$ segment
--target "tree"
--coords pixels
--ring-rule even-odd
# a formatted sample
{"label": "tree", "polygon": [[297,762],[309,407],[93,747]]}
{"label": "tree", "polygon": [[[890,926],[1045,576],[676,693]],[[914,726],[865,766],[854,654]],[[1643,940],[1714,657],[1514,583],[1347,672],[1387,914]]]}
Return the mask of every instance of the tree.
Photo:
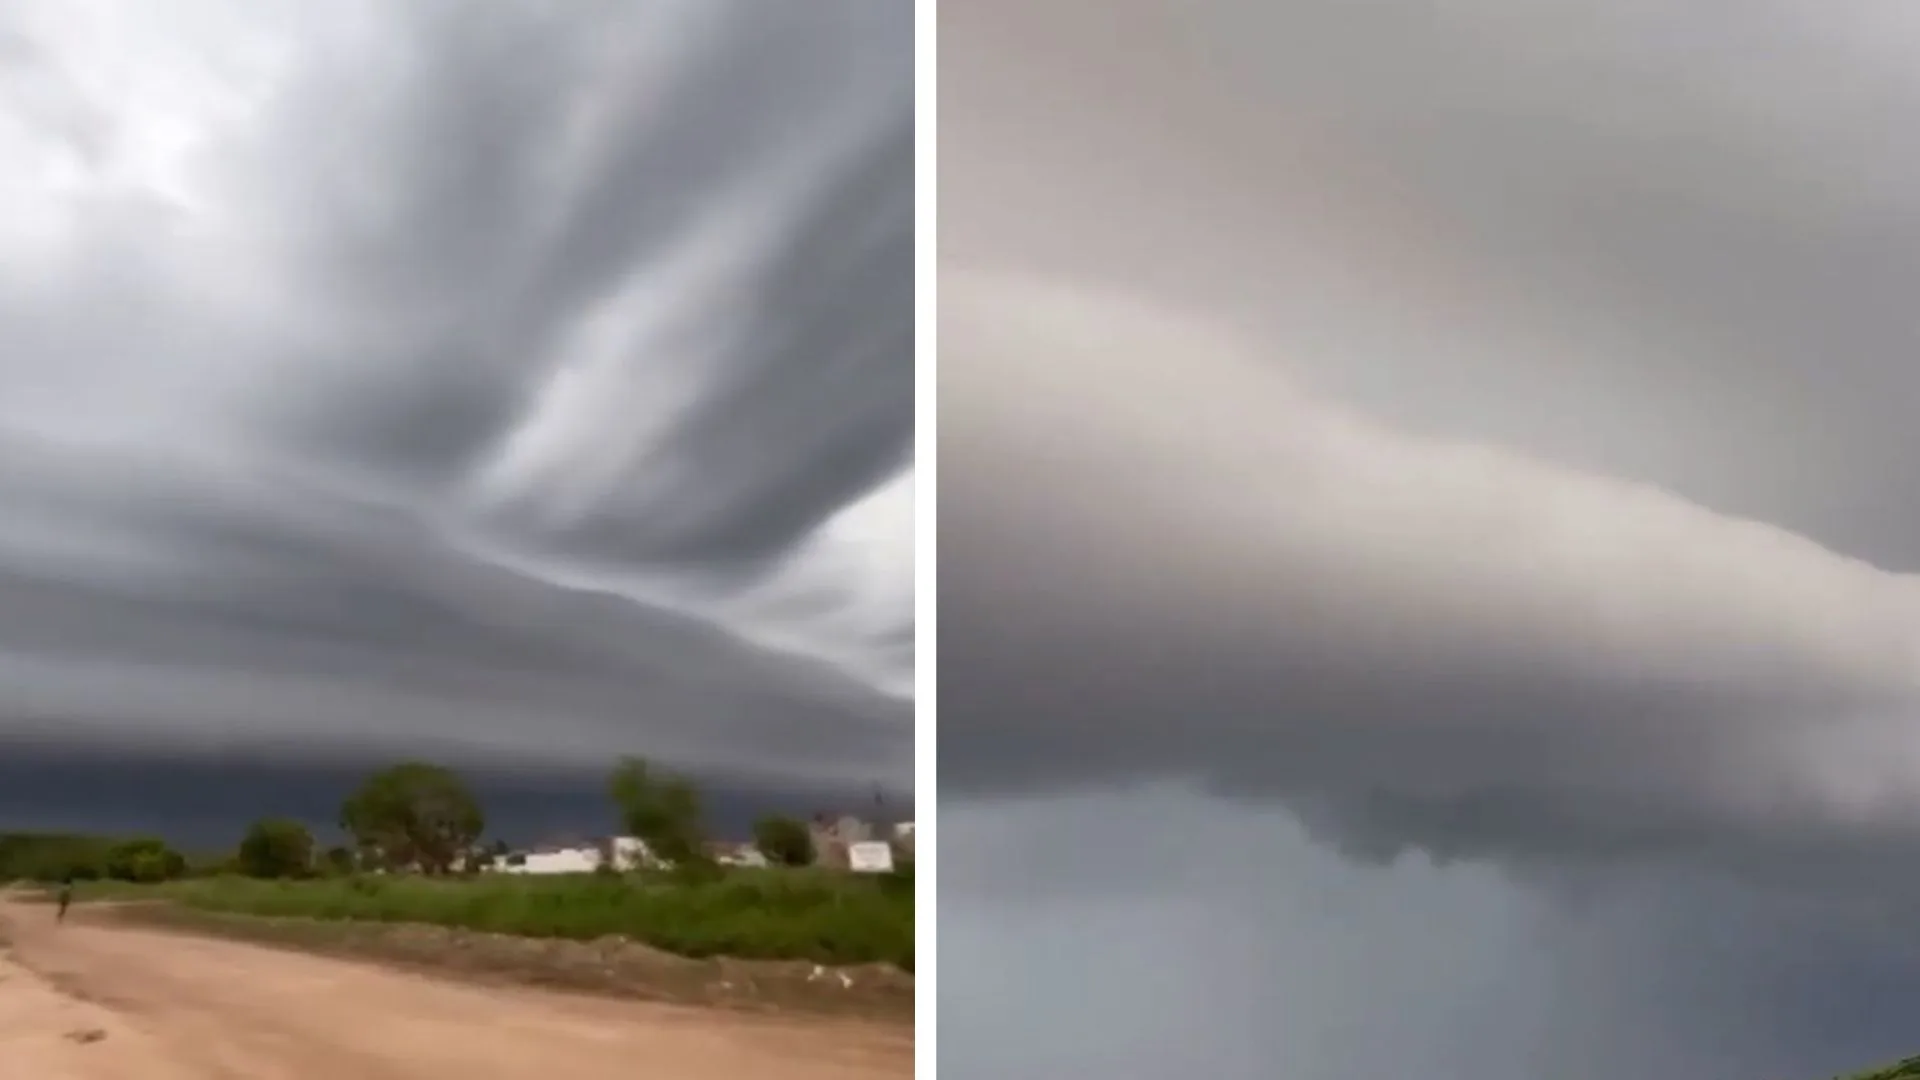
{"label": "tree", "polygon": [[294,878],[307,876],[312,872],[313,840],[310,831],[301,822],[285,819],[263,819],[252,824],[241,841],[236,856],[236,868],[246,876],[257,878]]}
{"label": "tree", "polygon": [[484,830],[485,818],[479,803],[463,779],[451,769],[423,762],[404,762],[371,774],[343,804],[339,823],[365,853],[374,854],[388,867],[416,866],[428,874],[446,874],[473,845]]}
{"label": "tree", "polygon": [[470,874],[488,871],[502,862],[511,851],[503,839],[496,839],[488,843],[477,844],[464,854],[463,869]]}
{"label": "tree", "polygon": [[699,793],[686,778],[655,768],[642,758],[628,757],[613,772],[609,787],[611,796],[618,809],[620,821],[627,834],[642,840],[654,857],[685,870],[711,861],[704,844]]}
{"label": "tree", "polygon": [[339,876],[344,876],[353,872],[356,866],[354,854],[348,847],[337,845],[327,848],[321,860],[329,873]]}
{"label": "tree", "polygon": [[0,881],[20,879],[44,882],[53,882],[67,879],[92,880],[105,876],[108,866],[108,856],[114,845],[113,841],[102,837],[74,834],[0,834]]}
{"label": "tree", "polygon": [[774,865],[796,867],[811,865],[815,860],[816,854],[811,831],[805,823],[790,817],[776,815],[762,818],[753,826],[756,848]]}
{"label": "tree", "polygon": [[107,851],[104,861],[104,869],[107,877],[117,880],[139,883],[157,883],[182,876],[186,869],[186,859],[158,838],[144,837],[117,842]]}

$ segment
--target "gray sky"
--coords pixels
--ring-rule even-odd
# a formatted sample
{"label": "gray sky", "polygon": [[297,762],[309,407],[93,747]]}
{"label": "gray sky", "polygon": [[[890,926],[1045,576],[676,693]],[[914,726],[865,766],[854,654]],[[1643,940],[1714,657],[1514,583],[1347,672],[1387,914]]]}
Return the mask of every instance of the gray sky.
{"label": "gray sky", "polygon": [[1111,1080],[1194,1074],[1307,1080],[1412,1070],[1473,1077],[1821,1075],[1919,1049],[1906,1022],[1920,979],[1920,515],[1908,499],[1920,316],[1901,285],[1920,270],[1920,153],[1888,134],[1920,104],[1920,22],[1894,2],[1818,11],[1771,1],[1714,12],[1660,4],[1113,2],[980,0],[942,16],[941,487],[943,1060],[959,1079],[1100,1069]]}
{"label": "gray sky", "polygon": [[431,746],[510,761],[581,764],[632,751],[706,768],[782,771],[809,781],[910,784],[912,626],[911,14],[894,6],[835,0],[795,8],[751,2],[422,3],[189,0],[165,9],[66,0],[8,5],[0,24],[0,383],[0,739],[161,748]]}

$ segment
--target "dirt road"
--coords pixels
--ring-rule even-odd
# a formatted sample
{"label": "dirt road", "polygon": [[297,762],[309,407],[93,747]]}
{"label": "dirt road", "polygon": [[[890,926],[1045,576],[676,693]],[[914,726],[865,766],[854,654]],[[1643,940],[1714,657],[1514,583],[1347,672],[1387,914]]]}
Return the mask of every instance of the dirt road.
{"label": "dirt road", "polygon": [[912,1035],[907,1029],[839,1021],[774,1019],[702,1009],[446,982],[366,964],[146,929],[73,922],[56,927],[51,906],[0,902],[0,1073],[36,1080],[504,1080],[611,1080],[651,1075],[686,1080],[874,1080],[912,1076]]}

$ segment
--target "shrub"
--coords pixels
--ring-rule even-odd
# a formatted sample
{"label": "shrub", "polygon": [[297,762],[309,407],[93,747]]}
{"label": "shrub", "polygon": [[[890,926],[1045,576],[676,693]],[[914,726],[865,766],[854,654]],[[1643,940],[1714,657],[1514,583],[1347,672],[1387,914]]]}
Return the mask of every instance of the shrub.
{"label": "shrub", "polygon": [[708,881],[690,882],[676,874],[531,876],[491,875],[468,879],[397,875],[363,875],[295,881],[230,877],[187,880],[160,886],[161,894],[195,909],[260,916],[419,923],[522,936],[587,940],[616,934],[682,955],[804,960],[838,964],[889,962],[911,971],[913,960],[913,901],[871,877],[817,870],[744,869],[722,872]]}
{"label": "shrub", "polygon": [[138,883],[155,883],[181,877],[187,870],[186,858],[158,838],[136,838],[114,844],[106,853],[103,876],[115,880]]}
{"label": "shrub", "polygon": [[684,867],[712,860],[705,850],[701,800],[698,790],[685,778],[658,768],[642,758],[628,757],[617,766],[609,780],[609,793],[617,809],[619,820],[626,833],[644,841],[652,855],[671,864]]}
{"label": "shrub", "polygon": [[817,858],[811,830],[805,823],[791,817],[770,816],[760,819],[754,826],[755,846],[770,863],[779,866],[800,867],[812,865]]}
{"label": "shrub", "polygon": [[265,819],[256,822],[249,828],[239,847],[236,860],[239,871],[246,876],[257,878],[280,878],[303,877],[311,875],[313,867],[313,841],[309,830],[300,822],[284,819]]}

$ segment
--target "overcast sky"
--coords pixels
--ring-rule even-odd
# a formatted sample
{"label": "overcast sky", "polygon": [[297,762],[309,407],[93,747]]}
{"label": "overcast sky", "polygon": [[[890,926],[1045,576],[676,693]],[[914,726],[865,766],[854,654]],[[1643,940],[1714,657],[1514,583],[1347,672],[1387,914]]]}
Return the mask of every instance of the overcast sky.
{"label": "overcast sky", "polygon": [[802,780],[910,785],[912,664],[911,15],[902,6],[831,0],[792,7],[765,3],[184,0],[167,6],[32,0],[0,10],[0,709],[0,739],[144,748],[429,746],[508,761],[575,764],[633,751],[696,767],[780,771]]}
{"label": "overcast sky", "polygon": [[981,0],[944,8],[941,29],[942,1062],[952,1080],[1024,1075],[1318,1079],[1397,1074],[1504,1080],[1830,1075],[1920,1048],[1920,526],[1911,480],[1920,385],[1920,149],[1894,135],[1920,107],[1920,21],[1909,5],[1673,4]]}

